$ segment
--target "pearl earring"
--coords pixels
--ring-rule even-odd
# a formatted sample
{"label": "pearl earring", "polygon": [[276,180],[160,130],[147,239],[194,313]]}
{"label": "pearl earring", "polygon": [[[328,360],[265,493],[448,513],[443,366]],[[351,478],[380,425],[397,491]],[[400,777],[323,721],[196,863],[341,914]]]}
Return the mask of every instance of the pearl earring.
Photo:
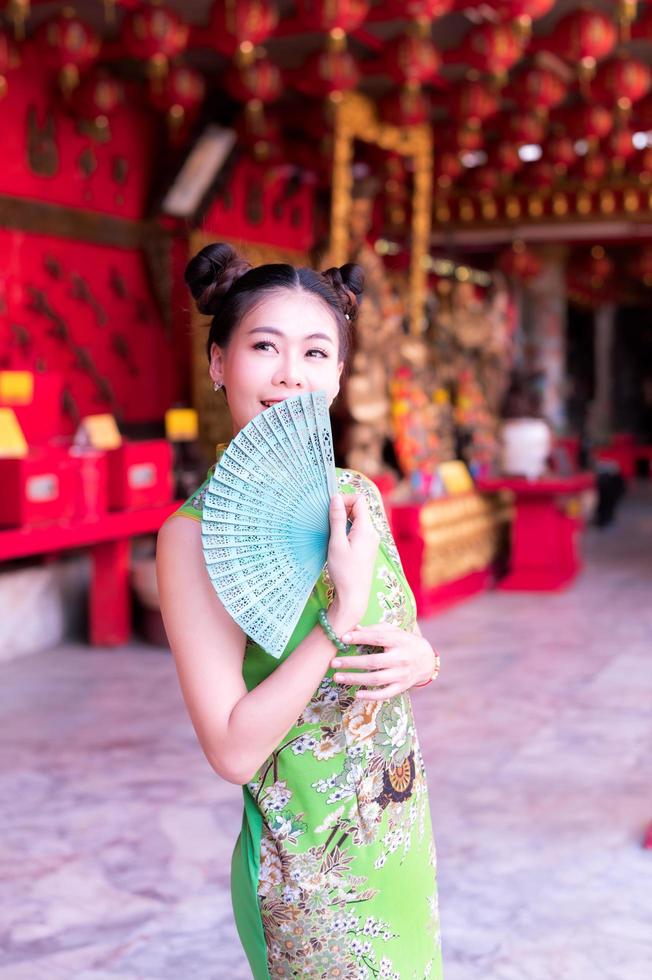
{"label": "pearl earring", "polygon": [[213,388],[216,392],[222,388],[222,383],[220,382],[215,381],[213,384]]}

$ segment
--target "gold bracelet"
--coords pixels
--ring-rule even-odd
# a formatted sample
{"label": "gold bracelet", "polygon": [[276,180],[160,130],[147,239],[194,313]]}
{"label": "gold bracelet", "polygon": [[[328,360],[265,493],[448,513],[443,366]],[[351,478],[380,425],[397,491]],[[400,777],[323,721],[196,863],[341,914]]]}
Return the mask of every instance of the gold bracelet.
{"label": "gold bracelet", "polygon": [[440,671],[440,658],[438,652],[432,647],[435,657],[435,665],[432,673],[430,677],[425,681],[419,684],[412,685],[415,687],[422,687],[426,686],[434,680],[436,679]]}

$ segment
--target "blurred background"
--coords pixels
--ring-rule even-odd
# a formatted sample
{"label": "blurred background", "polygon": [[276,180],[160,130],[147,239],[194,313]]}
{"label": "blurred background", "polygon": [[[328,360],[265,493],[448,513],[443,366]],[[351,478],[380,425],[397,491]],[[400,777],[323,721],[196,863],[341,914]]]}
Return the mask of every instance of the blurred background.
{"label": "blurred background", "polygon": [[652,963],[650,744],[652,516],[652,2],[555,0],[192,0],[160,2],[1,0],[0,19],[0,708],[7,737],[1,753],[8,893],[0,977],[246,978],[247,974],[229,914],[229,850],[239,830],[240,790],[215,779],[196,746],[179,697],[159,610],[154,569],[155,531],[198,486],[231,428],[226,400],[209,385],[205,348],[207,321],[193,312],[182,274],[189,257],[210,241],[230,241],[254,263],[285,261],[322,268],[355,260],[367,275],[349,372],[332,412],[338,464],[368,473],[379,486],[425,632],[442,653],[442,679],[413,699],[428,765],[435,834],[440,843],[443,950],[449,980],[647,979]]}

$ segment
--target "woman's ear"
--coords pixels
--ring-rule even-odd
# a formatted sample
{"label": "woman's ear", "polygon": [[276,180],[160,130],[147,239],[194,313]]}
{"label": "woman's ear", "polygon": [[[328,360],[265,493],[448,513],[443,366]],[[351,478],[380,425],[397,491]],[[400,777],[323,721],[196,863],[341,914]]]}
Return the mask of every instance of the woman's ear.
{"label": "woman's ear", "polygon": [[213,343],[211,347],[210,358],[209,374],[212,381],[223,385],[224,381],[223,372],[223,354],[221,349],[217,344]]}

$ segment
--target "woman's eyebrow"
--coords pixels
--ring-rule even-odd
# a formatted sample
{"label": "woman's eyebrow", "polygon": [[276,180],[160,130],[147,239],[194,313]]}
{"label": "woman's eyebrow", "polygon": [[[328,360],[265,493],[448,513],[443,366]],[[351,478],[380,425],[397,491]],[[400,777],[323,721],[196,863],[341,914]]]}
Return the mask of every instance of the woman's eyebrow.
{"label": "woman's eyebrow", "polygon": [[[269,333],[281,336],[286,336],[283,332],[277,328],[260,326],[260,327],[253,328],[247,333],[250,335],[258,332]],[[319,338],[326,340],[333,344],[333,339],[326,334],[317,332],[318,333],[313,333],[304,337],[305,340]]]}

